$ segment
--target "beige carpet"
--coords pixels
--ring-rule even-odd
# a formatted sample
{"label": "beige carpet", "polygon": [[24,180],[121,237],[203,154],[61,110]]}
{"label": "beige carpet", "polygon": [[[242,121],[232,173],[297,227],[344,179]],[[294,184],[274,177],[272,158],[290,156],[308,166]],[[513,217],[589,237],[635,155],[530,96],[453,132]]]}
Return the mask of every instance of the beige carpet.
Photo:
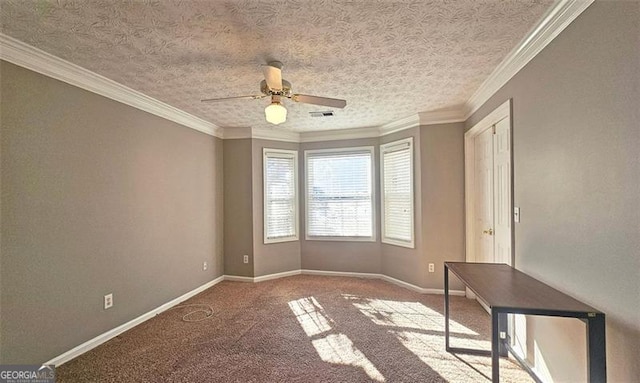
{"label": "beige carpet", "polygon": [[[490,382],[490,357],[453,355],[444,351],[443,296],[418,294],[383,281],[352,278],[305,276],[295,276],[261,283],[223,282],[192,298],[186,304],[203,303],[211,305],[214,311],[213,317],[197,322],[183,322],[182,317],[192,311],[193,307],[173,309],[160,315],[59,367],[56,371],[59,382],[366,382]],[[476,302],[462,297],[452,297],[452,346],[490,349],[490,318]],[[515,362],[502,358],[500,366],[501,382],[532,382],[531,378]],[[196,320],[202,313],[191,316]]]}

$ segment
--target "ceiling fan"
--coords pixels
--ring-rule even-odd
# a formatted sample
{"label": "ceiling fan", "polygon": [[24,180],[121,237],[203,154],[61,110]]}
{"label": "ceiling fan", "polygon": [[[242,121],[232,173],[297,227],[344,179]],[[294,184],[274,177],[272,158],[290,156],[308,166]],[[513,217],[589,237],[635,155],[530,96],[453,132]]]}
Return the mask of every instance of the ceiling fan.
{"label": "ceiling fan", "polygon": [[346,100],[299,94],[293,94],[291,90],[291,83],[282,79],[282,71],[283,64],[278,61],[271,61],[267,65],[263,65],[263,72],[265,79],[260,82],[260,90],[263,94],[222,98],[202,99],[201,102],[213,102],[237,99],[261,99],[267,97],[271,97],[271,103],[265,109],[265,116],[267,121],[276,125],[286,121],[287,111],[282,102],[282,98],[287,98],[297,102],[339,108],[344,108],[346,105]]}

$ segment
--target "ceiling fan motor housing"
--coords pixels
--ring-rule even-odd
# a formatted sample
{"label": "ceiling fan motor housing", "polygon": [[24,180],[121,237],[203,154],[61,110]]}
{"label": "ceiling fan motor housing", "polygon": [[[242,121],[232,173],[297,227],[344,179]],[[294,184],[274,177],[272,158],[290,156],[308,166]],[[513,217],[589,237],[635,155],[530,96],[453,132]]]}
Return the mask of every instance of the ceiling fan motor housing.
{"label": "ceiling fan motor housing", "polygon": [[282,82],[282,90],[276,90],[269,88],[265,80],[262,80],[260,84],[260,91],[264,94],[268,96],[276,95],[284,97],[290,98],[292,94],[290,82],[283,79]]}

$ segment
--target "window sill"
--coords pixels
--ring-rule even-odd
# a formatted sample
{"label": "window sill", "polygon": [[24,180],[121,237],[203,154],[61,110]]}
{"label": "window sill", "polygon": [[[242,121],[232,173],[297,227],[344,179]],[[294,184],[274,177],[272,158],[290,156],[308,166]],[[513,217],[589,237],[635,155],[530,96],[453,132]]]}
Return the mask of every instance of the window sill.
{"label": "window sill", "polygon": [[263,243],[266,245],[273,244],[290,242],[294,242],[299,241],[299,238],[297,237],[288,237],[286,238],[266,239],[264,239]]}
{"label": "window sill", "polygon": [[390,239],[384,238],[380,241],[384,244],[390,245],[407,248],[411,249],[415,249],[415,245],[412,241],[411,243]]}
{"label": "window sill", "polygon": [[376,242],[376,238],[372,237],[313,237],[306,236],[305,241],[318,241],[341,242]]}

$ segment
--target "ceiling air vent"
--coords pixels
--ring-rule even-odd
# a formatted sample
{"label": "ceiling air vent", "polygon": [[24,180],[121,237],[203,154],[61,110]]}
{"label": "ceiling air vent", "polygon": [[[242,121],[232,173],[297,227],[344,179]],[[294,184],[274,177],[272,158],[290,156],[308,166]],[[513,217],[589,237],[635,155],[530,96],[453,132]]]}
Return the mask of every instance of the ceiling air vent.
{"label": "ceiling air vent", "polygon": [[308,113],[311,115],[309,116],[314,117],[327,117],[334,116],[334,112],[332,111],[313,111]]}

